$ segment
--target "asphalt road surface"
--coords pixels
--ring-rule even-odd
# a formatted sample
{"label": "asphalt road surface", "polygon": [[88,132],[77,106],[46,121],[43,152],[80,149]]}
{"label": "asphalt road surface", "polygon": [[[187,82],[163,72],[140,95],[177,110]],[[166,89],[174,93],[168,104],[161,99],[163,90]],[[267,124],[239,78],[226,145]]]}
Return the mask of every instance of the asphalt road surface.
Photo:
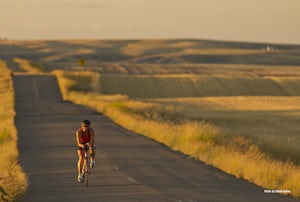
{"label": "asphalt road surface", "polygon": [[[109,201],[123,201],[127,202],[140,201],[168,202],[221,201],[294,201],[291,197],[274,194],[265,194],[264,189],[220,171],[199,161],[193,160],[181,154],[171,151],[164,146],[140,135],[135,134],[120,127],[107,118],[88,108],[63,101],[58,88],[56,78],[50,75],[14,75],[14,79],[16,102],[16,123],[19,139],[20,161],[29,178],[29,190],[19,201],[37,202],[48,201]],[[77,183],[77,156],[75,142],[75,132],[79,127],[82,119],[90,119],[96,135],[96,165],[89,178],[90,185],[87,189],[83,183]]]}

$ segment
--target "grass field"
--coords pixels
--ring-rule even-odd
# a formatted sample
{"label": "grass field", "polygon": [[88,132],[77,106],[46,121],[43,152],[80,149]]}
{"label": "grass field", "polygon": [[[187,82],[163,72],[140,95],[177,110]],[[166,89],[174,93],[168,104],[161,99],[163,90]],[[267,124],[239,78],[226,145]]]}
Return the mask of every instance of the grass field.
{"label": "grass field", "polygon": [[[0,41],[0,48],[18,55],[18,59],[7,53],[2,57],[14,72],[31,72],[38,71],[50,72],[54,71],[58,78],[64,98],[97,109],[125,127],[163,143],[175,150],[183,152],[234,175],[270,189],[278,189],[291,190],[293,195],[300,197],[300,177],[299,173],[300,155],[300,123],[299,107],[300,95],[300,46],[293,45],[192,40],[79,40],[67,41]],[[273,47],[270,52],[265,49],[269,46]],[[84,64],[80,63],[81,58],[85,60]]]}
{"label": "grass field", "polygon": [[120,75],[101,75],[101,87],[100,94],[122,94],[126,95],[130,98],[148,103],[154,104],[151,110],[140,108],[138,113],[143,114],[148,117],[154,117],[151,112],[158,114],[169,121],[204,121],[212,124],[233,135],[245,135],[252,138],[266,152],[273,156],[282,160],[290,160],[297,164],[300,164],[300,138],[299,133],[300,129],[299,122],[299,105],[300,81],[298,77],[266,77],[262,78],[252,77],[222,77],[187,75],[144,75],[140,76]]}
{"label": "grass field", "polygon": [[[65,99],[91,107],[108,116],[124,127],[147,136],[168,146],[173,149],[184,153],[221,169],[240,178],[244,178],[268,189],[278,189],[291,190],[293,195],[300,196],[299,172],[298,155],[299,136],[297,134],[297,119],[290,118],[286,123],[282,123],[282,119],[286,119],[285,111],[293,111],[299,108],[297,104],[300,98],[294,96],[289,98],[285,97],[253,96],[212,97],[194,98],[154,98],[132,99],[118,94],[104,95],[95,90],[91,81],[95,81],[97,77],[102,81],[102,75],[90,72],[71,73],[60,71],[55,71]],[[287,134],[287,128],[292,127],[293,134]],[[103,85],[100,91],[105,92]],[[145,87],[145,98],[148,92]],[[82,85],[84,80],[89,81]],[[78,86],[75,81],[80,81]],[[143,86],[143,81],[138,84]],[[114,78],[111,82],[118,80]],[[86,79],[88,75],[91,79]],[[128,89],[125,84],[124,89]],[[274,116],[274,112],[279,115]]]}
{"label": "grass field", "polygon": [[0,124],[0,172],[0,201],[13,201],[25,191],[27,187],[27,181],[26,177],[18,163],[17,136],[17,132],[14,123],[14,118],[15,114],[14,107],[14,96],[13,85],[11,75],[11,70],[7,68],[6,63],[0,60],[0,117],[1,121]]}

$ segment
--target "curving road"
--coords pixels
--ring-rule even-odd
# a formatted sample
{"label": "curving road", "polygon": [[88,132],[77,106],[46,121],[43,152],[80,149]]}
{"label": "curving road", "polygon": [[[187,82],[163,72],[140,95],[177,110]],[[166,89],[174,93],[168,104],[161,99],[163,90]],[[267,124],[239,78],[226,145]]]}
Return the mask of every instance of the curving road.
{"label": "curving road", "polygon": [[[50,75],[14,75],[14,79],[16,102],[16,123],[19,139],[20,161],[29,178],[30,185],[28,191],[20,201],[36,202],[49,201],[106,201],[110,202],[123,201],[121,202],[144,201],[165,202],[169,201],[180,202],[209,201],[294,201],[292,198],[275,194],[264,194],[263,189],[247,182],[233,177],[203,163],[188,158],[144,137],[128,131],[120,127],[107,118],[87,108],[62,101],[55,77]],[[90,119],[95,130],[97,150],[96,165],[90,178],[90,187],[85,188],[82,183],[77,183],[77,157],[75,143],[75,131],[80,125],[81,119]]]}

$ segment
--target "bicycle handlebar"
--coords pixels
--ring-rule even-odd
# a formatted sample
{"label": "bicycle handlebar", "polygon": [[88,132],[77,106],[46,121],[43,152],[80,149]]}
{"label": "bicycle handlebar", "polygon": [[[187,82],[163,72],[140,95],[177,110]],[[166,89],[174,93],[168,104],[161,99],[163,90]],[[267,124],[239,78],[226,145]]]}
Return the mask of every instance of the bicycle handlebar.
{"label": "bicycle handlebar", "polygon": [[84,150],[89,150],[89,143],[86,143],[84,146]]}
{"label": "bicycle handlebar", "polygon": [[83,147],[79,146],[84,150],[88,150],[91,146],[93,149],[96,149],[96,146],[94,144],[92,145],[88,143],[84,143],[86,144],[83,144]]}

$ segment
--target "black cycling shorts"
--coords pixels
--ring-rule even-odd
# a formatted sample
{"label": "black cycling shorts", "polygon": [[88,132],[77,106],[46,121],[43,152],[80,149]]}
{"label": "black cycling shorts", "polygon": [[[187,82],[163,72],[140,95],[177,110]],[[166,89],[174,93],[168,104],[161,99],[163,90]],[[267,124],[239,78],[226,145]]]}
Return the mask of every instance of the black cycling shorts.
{"label": "black cycling shorts", "polygon": [[[77,150],[85,150],[81,147],[77,146]],[[91,149],[90,146],[89,149]],[[82,142],[82,144],[83,144],[83,143]]]}

